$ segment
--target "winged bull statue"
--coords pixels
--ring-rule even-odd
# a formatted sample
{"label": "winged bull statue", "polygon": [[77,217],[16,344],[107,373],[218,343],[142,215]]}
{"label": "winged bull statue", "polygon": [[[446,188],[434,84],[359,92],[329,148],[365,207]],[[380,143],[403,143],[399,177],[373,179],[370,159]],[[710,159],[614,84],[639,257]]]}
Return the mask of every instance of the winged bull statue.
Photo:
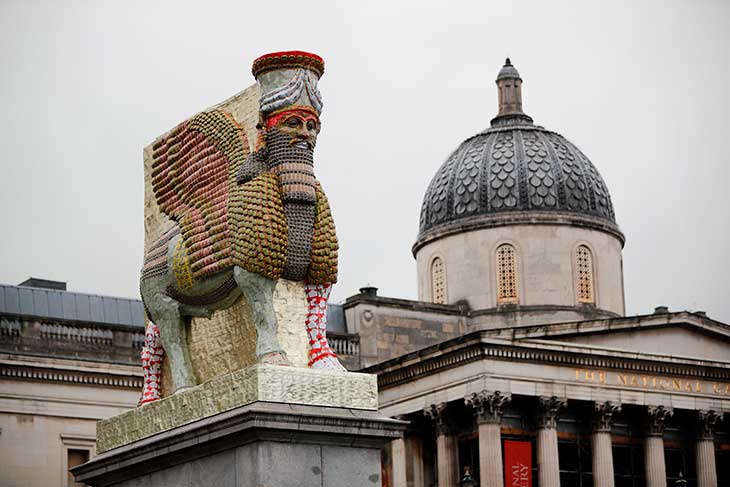
{"label": "winged bull statue", "polygon": [[308,367],[344,371],[326,339],[326,312],[330,291],[337,278],[337,239],[328,201],[314,174],[313,155],[321,125],[322,100],[317,84],[324,71],[323,58],[300,50],[265,54],[254,61],[252,70],[260,89],[258,135],[257,147],[251,152],[244,128],[226,110],[212,109],[195,115],[153,142],[151,179],[155,202],[171,222],[161,228],[146,251],[139,285],[148,320],[142,356],[145,384],[140,405],[160,399],[161,361],[169,361],[172,391],[179,392],[196,385],[186,338],[186,328],[191,317],[210,317],[214,311],[230,308],[243,295],[249,303],[256,330],[256,361],[264,364],[291,365],[277,337],[277,320],[272,296],[279,278],[304,283],[308,306],[305,323],[308,340]]}

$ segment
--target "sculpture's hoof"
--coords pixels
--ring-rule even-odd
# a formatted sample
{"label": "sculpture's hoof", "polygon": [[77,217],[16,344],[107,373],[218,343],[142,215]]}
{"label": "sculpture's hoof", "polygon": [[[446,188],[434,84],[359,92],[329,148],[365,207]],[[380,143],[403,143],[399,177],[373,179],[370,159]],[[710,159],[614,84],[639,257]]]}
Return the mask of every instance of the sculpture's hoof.
{"label": "sculpture's hoof", "polygon": [[161,400],[160,399],[160,397],[151,397],[147,398],[144,398],[140,400],[137,406],[137,407],[141,407],[147,404]]}
{"label": "sculpture's hoof", "polygon": [[314,369],[346,372],[347,371],[342,365],[339,361],[334,354],[330,355],[326,355],[320,358],[315,360],[310,363],[310,368]]}
{"label": "sculpture's hoof", "polygon": [[259,358],[258,363],[268,365],[288,366],[292,366],[292,364],[289,360],[287,356],[284,352],[273,352],[265,354]]}

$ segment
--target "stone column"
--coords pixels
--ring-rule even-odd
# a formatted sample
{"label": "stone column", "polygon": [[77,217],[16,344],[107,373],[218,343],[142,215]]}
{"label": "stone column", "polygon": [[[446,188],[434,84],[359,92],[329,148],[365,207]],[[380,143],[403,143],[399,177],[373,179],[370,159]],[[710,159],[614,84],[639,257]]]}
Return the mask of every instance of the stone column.
{"label": "stone column", "polygon": [[407,487],[406,470],[406,461],[405,441],[402,437],[392,441],[391,444],[393,487]]}
{"label": "stone column", "polygon": [[456,487],[458,482],[458,453],[455,439],[451,433],[447,420],[446,411],[446,403],[440,403],[426,408],[424,412],[433,422],[436,430],[437,468],[437,483],[438,487]]}
{"label": "stone column", "polygon": [[559,461],[556,426],[558,413],[567,405],[567,400],[553,396],[548,398],[543,396],[539,398],[540,413],[538,417],[537,451],[538,483],[541,487],[560,487],[559,466]]}
{"label": "stone column", "polygon": [[504,407],[511,399],[511,395],[502,395],[500,391],[492,392],[485,391],[473,394],[465,399],[466,404],[474,409],[478,427],[480,482],[480,487],[503,487],[503,470],[500,426]]}
{"label": "stone column", "polygon": [[614,414],[620,412],[621,407],[609,401],[602,403],[595,403],[594,408],[592,445],[592,464],[594,483],[594,487],[615,487],[611,435],[611,426]]}
{"label": "stone column", "polygon": [[717,423],[721,421],[722,416],[712,410],[706,411],[702,410],[698,412],[699,420],[699,429],[695,447],[697,475],[697,487],[717,487],[717,481],[716,464],[714,442],[714,433]]}
{"label": "stone column", "polygon": [[646,487],[667,487],[666,476],[666,470],[664,454],[663,434],[666,421],[673,415],[673,409],[662,406],[649,406],[647,410],[648,416],[648,423],[644,445],[645,463]]}
{"label": "stone column", "polygon": [[423,487],[424,485],[423,446],[421,437],[413,435],[414,436],[406,436],[406,451],[407,469],[408,487]]}

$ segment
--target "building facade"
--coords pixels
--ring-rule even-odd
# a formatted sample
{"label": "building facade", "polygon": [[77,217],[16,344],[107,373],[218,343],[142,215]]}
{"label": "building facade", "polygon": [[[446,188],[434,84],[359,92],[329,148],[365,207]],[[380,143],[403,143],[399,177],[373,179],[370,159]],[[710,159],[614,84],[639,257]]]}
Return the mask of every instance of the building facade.
{"label": "building facade", "polygon": [[83,463],[95,455],[96,422],[136,406],[142,385],[142,371],[139,365],[139,355],[144,336],[144,322],[141,301],[70,292],[66,291],[65,283],[30,278],[19,286],[0,285],[0,485],[7,487],[63,487],[76,485],[67,468]]}
{"label": "building facade", "polygon": [[465,140],[437,171],[424,196],[419,233],[413,251],[417,266],[419,302],[381,297],[374,288],[365,288],[344,303],[344,331],[359,338],[358,366],[379,376],[379,401],[381,413],[410,421],[411,430],[384,452],[384,484],[398,487],[455,486],[471,477],[482,487],[523,486],[691,486],[710,487],[730,485],[730,429],[723,418],[730,409],[730,326],[707,317],[704,313],[673,312],[661,306],[645,316],[625,317],[622,252],[625,239],[616,222],[609,191],[595,166],[574,144],[561,135],[537,125],[522,109],[522,78],[508,59],[497,77],[498,111],[489,128]]}

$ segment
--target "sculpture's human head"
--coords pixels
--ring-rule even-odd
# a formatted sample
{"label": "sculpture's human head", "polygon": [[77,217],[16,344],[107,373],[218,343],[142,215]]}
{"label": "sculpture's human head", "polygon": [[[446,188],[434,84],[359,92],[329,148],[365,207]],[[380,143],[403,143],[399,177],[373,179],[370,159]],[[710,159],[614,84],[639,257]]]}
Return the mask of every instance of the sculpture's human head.
{"label": "sculpture's human head", "polygon": [[263,55],[254,61],[252,71],[258,82],[261,92],[259,103],[261,129],[266,133],[276,128],[301,140],[309,141],[311,146],[315,145],[320,126],[319,117],[323,108],[322,98],[317,86],[318,82],[324,71],[324,61],[320,56],[302,51],[285,51]]}
{"label": "sculpture's human head", "polygon": [[313,150],[316,145],[317,136],[321,128],[321,126],[318,113],[309,107],[301,107],[288,108],[276,113],[269,115],[266,119],[264,128],[268,132],[274,130],[278,131],[290,138],[289,143],[303,149],[306,148]]}
{"label": "sculpture's human head", "polygon": [[314,203],[316,183],[313,170],[313,152],[321,126],[319,117],[323,104],[317,84],[324,71],[324,61],[317,55],[300,51],[288,51],[267,54],[254,60],[252,71],[260,87],[261,97],[259,101],[261,138],[264,144],[269,166],[273,171],[279,174],[283,200]]}

